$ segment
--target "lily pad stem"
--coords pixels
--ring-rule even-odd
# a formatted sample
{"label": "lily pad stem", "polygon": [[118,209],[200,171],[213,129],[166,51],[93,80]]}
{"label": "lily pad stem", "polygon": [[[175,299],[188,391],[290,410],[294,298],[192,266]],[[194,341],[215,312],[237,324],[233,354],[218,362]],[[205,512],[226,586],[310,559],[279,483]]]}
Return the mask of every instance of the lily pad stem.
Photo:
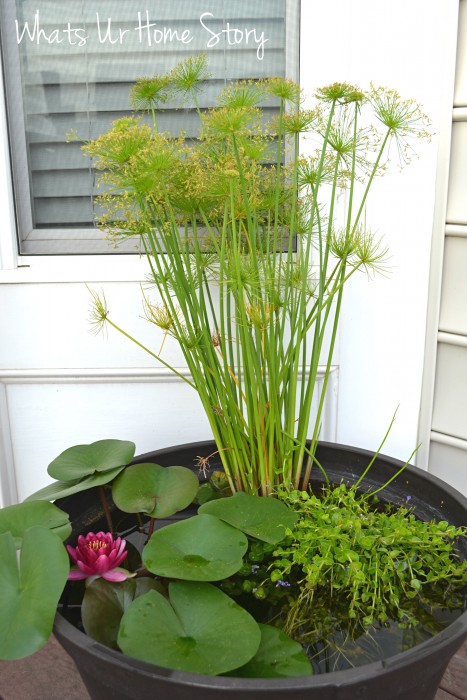
{"label": "lily pad stem", "polygon": [[150,539],[154,531],[155,523],[156,519],[152,517],[151,516],[148,529],[147,542]]}
{"label": "lily pad stem", "polygon": [[99,496],[101,503],[106,519],[109,531],[114,535],[114,529],[111,515],[108,502],[105,493],[103,485],[98,487]]}

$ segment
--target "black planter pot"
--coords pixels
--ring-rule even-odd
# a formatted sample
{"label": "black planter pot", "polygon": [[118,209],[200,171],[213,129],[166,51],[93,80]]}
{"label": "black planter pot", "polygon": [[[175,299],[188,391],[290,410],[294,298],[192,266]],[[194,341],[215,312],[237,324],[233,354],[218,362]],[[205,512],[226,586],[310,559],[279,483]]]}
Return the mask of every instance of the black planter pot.
{"label": "black planter pot", "polygon": [[[82,633],[61,615],[57,614],[54,631],[61,644],[72,657],[93,700],[146,700],[153,697],[162,700],[256,700],[269,697],[287,700],[433,700],[449,660],[467,637],[467,610],[457,620],[437,635],[413,648],[386,659],[345,671],[290,679],[248,679],[206,676],[166,669],[133,659],[103,646]],[[380,494],[383,499],[396,504],[406,503],[408,495],[416,514],[423,519],[446,520],[457,526],[467,524],[467,499],[442,481],[414,467],[409,467]],[[343,480],[352,483],[363,471],[373,456],[370,452],[345,446],[321,443],[317,455],[332,482],[339,483]],[[76,535],[82,530],[89,531],[102,516],[97,493],[85,492],[62,500],[59,505],[70,514]],[[155,451],[138,457],[134,463],[151,461],[166,466],[176,464],[192,467],[197,455],[208,455],[216,450],[213,442],[203,442]],[[402,466],[402,462],[381,455],[375,462],[366,482],[372,489],[381,485]],[[467,540],[460,543],[461,556],[467,559]],[[317,484],[323,479],[316,469],[313,479]],[[220,469],[220,462],[211,461],[211,469]]]}

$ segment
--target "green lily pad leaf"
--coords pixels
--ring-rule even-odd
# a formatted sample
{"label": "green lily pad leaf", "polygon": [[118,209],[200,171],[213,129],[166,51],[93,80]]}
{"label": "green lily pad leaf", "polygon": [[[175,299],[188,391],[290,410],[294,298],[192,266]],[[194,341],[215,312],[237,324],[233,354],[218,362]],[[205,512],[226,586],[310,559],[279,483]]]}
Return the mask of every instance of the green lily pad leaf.
{"label": "green lily pad leaf", "polygon": [[52,531],[63,541],[71,534],[72,529],[67,514],[54,505],[45,501],[30,501],[6,507],[0,510],[0,534],[9,532],[14,537],[16,548],[20,547],[24,533],[32,526],[42,526]]}
{"label": "green lily pad leaf", "polygon": [[68,481],[57,481],[30,495],[25,501],[40,500],[48,500],[50,501],[66,497],[85,490],[108,483],[118,476],[125,467],[125,465],[102,473],[97,473],[90,476],[79,479]]}
{"label": "green lily pad leaf", "polygon": [[143,512],[154,518],[162,518],[167,517],[187,507],[195,498],[199,485],[198,477],[189,469],[179,466],[163,467],[159,465],[150,463],[128,466],[116,480],[112,488],[112,496],[115,503],[120,510],[131,513]]}
{"label": "green lily pad leaf", "polygon": [[24,533],[19,565],[13,535],[8,532],[0,535],[0,621],[0,659],[19,659],[32,654],[46,643],[51,633],[57,605],[66,582],[69,571],[69,558],[61,539],[46,527],[33,526]]}
{"label": "green lily pad leaf", "polygon": [[207,583],[176,582],[169,585],[169,601],[159,593],[152,591],[136,599],[123,616],[118,637],[118,643],[124,653],[142,660],[172,669],[204,674],[215,675],[227,672],[239,664],[243,664],[253,657],[259,646],[261,634],[258,626],[253,617],[219,589]]}
{"label": "green lily pad leaf", "polygon": [[217,581],[232,575],[240,569],[248,544],[247,538],[243,533],[212,515],[203,514],[174,523],[154,532],[143,552],[143,562],[148,570],[160,576],[195,581]]}
{"label": "green lily pad leaf", "polygon": [[281,541],[285,536],[286,529],[294,526],[298,519],[298,515],[284,503],[272,497],[255,496],[242,492],[238,492],[232,496],[221,500],[210,501],[200,506],[198,513],[214,515],[251,536],[268,543],[275,544]]}
{"label": "green lily pad leaf", "polygon": [[282,631],[270,625],[258,624],[261,631],[261,643],[255,656],[242,667],[230,672],[228,676],[259,678],[275,678],[299,676],[308,676],[312,674],[312,667],[300,644],[289,637]]}
{"label": "green lily pad leaf", "polygon": [[55,479],[63,481],[75,480],[101,472],[106,472],[115,468],[125,466],[133,459],[135,451],[134,442],[111,439],[106,439],[89,444],[77,445],[67,449],[48,465],[48,474]]}
{"label": "green lily pad leaf", "polygon": [[156,590],[163,593],[163,586],[154,579],[146,577],[128,579],[120,583],[112,583],[100,578],[95,580],[86,587],[81,608],[82,621],[86,633],[95,640],[111,648],[118,649],[117,637],[121,619],[124,613],[135,599],[151,590]]}
{"label": "green lily pad leaf", "polygon": [[195,503],[201,505],[220,496],[217,496],[216,492],[209,482],[207,482],[200,485],[196,496]]}

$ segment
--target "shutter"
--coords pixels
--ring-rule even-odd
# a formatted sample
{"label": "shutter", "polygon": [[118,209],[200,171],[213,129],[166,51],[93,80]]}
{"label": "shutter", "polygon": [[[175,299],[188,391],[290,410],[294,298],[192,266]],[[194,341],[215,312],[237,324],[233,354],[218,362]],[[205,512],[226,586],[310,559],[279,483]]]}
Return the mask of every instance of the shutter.
{"label": "shutter", "polygon": [[[78,252],[109,251],[94,227],[93,196],[96,191],[95,174],[80,149],[79,143],[66,143],[66,134],[72,127],[82,139],[93,138],[108,129],[115,119],[131,113],[129,91],[136,78],[166,72],[182,59],[195,53],[207,52],[212,78],[199,97],[200,108],[210,107],[220,89],[227,81],[286,74],[286,0],[144,0],[22,0],[3,0],[2,39],[6,69],[7,93],[19,222],[23,239],[20,252]],[[158,128],[176,133],[184,129],[189,137],[197,132],[197,116],[193,109],[169,103],[158,119]]]}

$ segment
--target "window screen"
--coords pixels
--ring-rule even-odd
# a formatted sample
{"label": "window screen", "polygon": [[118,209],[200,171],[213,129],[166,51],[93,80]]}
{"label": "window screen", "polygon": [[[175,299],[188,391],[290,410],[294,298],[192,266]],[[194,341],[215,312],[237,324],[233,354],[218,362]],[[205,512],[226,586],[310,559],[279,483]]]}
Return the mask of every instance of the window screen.
{"label": "window screen", "polygon": [[[73,128],[81,139],[94,138],[108,128],[115,119],[130,113],[129,91],[136,78],[166,72],[182,59],[196,53],[207,53],[212,77],[199,98],[201,109],[211,106],[217,93],[227,81],[277,75],[298,78],[298,0],[102,0],[2,0],[1,32],[20,254],[113,253],[94,224],[95,174],[76,142],[67,143],[66,135]],[[158,120],[158,128],[176,133],[184,129],[189,137],[195,133],[197,121],[195,110],[186,105],[169,104]]]}

